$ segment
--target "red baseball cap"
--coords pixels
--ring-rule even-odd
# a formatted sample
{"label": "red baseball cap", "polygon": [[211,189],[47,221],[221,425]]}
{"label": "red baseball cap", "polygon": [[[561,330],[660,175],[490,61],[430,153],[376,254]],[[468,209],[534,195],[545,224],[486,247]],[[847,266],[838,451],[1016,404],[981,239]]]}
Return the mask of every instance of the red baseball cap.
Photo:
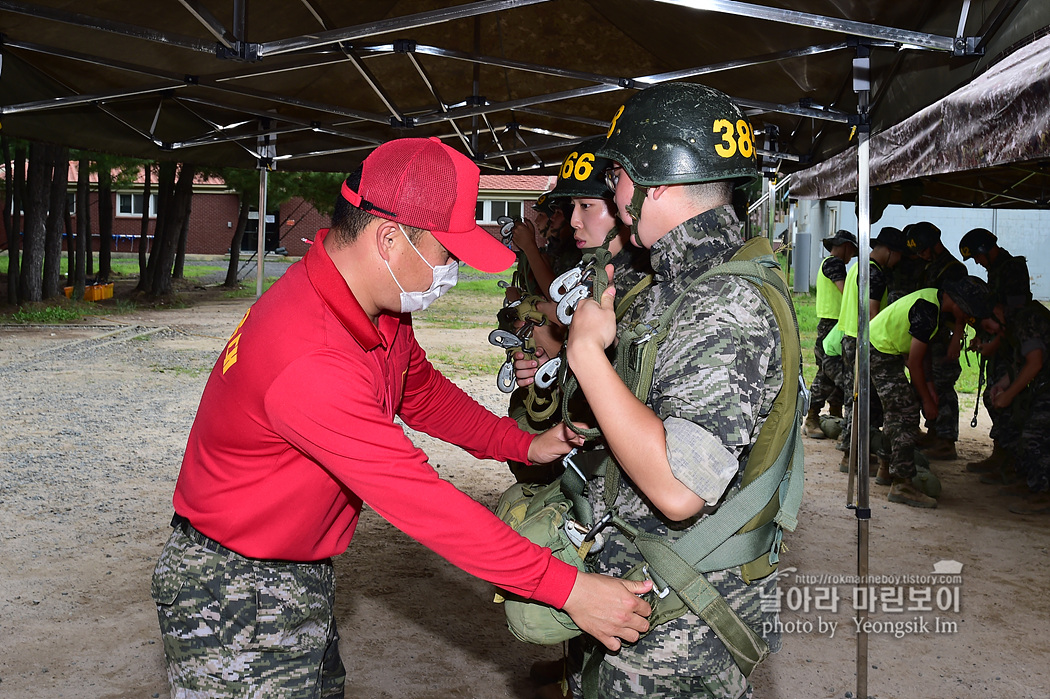
{"label": "red baseball cap", "polygon": [[483,272],[498,272],[507,269],[515,260],[515,254],[492,235],[476,224],[475,215],[480,175],[478,167],[466,156],[433,137],[396,139],[380,145],[363,161],[359,191],[355,192],[343,181],[342,196],[352,204],[373,214],[409,226],[430,231],[449,252],[463,262]]}

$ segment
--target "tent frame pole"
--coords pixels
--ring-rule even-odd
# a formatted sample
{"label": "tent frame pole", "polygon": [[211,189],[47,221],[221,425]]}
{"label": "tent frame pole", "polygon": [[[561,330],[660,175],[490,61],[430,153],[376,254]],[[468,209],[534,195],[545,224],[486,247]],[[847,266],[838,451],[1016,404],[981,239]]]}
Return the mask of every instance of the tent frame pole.
{"label": "tent frame pole", "polygon": [[[855,411],[851,447],[856,449],[850,457],[857,467],[857,498],[853,507],[857,523],[857,578],[859,587],[865,585],[869,571],[869,527],[871,514],[869,497],[870,449],[870,332],[869,324],[870,268],[868,261],[870,254],[870,122],[868,110],[870,94],[870,52],[868,46],[862,44],[857,47],[857,55],[853,63],[853,75],[854,89],[858,96],[858,111],[861,123],[857,126],[858,148],[858,190],[857,207],[859,251],[858,258],[858,319]],[[857,697],[868,698],[868,635],[866,630],[867,608],[857,610],[857,644],[856,653]]]}

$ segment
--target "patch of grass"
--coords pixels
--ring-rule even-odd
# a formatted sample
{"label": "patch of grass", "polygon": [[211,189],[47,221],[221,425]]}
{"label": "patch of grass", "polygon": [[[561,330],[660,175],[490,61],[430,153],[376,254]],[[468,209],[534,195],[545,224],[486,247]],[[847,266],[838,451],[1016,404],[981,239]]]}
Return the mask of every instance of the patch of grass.
{"label": "patch of grass", "polygon": [[[231,289],[223,292],[224,298],[234,299],[239,298],[253,298],[256,293],[256,286],[254,281],[249,285],[241,285],[236,289]],[[266,277],[263,282],[263,292],[267,290],[277,281],[277,277]]]}
{"label": "patch of grass", "polygon": [[27,324],[59,324],[75,322],[84,316],[78,306],[62,305],[54,305],[29,308],[22,308],[8,316],[13,323]]}
{"label": "patch of grass", "polygon": [[498,352],[485,353],[484,355],[473,352],[469,352],[457,346],[449,346],[439,350],[428,352],[428,359],[443,373],[450,376],[462,377],[479,376],[495,376],[505,360],[505,356]]}
{"label": "patch of grass", "polygon": [[496,313],[502,306],[505,290],[497,285],[500,280],[509,282],[512,273],[487,274],[465,266],[461,271],[461,281],[441,298],[436,301],[425,311],[412,314],[415,321],[429,327],[438,327],[448,329],[466,329],[484,327],[496,327]]}

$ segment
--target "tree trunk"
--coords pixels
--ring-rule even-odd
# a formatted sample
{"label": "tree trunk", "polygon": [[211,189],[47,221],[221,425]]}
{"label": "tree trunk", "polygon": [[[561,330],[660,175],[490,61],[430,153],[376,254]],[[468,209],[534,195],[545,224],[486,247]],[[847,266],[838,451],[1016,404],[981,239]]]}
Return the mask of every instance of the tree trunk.
{"label": "tree trunk", "polygon": [[184,279],[184,268],[186,249],[192,204],[192,193],[186,204],[186,208],[180,229],[173,273],[173,277],[177,279]]}
{"label": "tree trunk", "polygon": [[153,243],[149,253],[146,269],[146,274],[141,277],[135,290],[147,294],[151,292],[157,272],[160,257],[162,234],[164,222],[168,215],[169,203],[171,198],[175,180],[177,164],[169,162],[161,162],[158,167],[158,175],[157,192],[158,208],[154,229]]}
{"label": "tree trunk", "polygon": [[172,270],[178,244],[178,237],[192,194],[192,188],[195,171],[195,166],[184,163],[174,190],[161,228],[163,232],[162,240],[157,246],[159,259],[150,293],[153,298],[169,295],[172,290]]}
{"label": "tree trunk", "polygon": [[52,145],[48,149],[52,165],[47,217],[46,221],[43,272],[42,297],[46,299],[64,296],[61,281],[62,243],[66,205],[66,193],[68,177],[68,149]]}
{"label": "tree trunk", "polygon": [[24,146],[19,144],[15,148],[12,185],[7,188],[11,190],[12,201],[11,208],[11,222],[8,228],[8,246],[9,254],[8,277],[8,304],[13,305],[19,305],[21,301],[19,290],[20,272],[21,231],[23,217],[21,213],[24,200],[24,180],[26,151]]}
{"label": "tree trunk", "polygon": [[89,203],[90,184],[89,161],[83,158],[79,160],[77,189],[76,194],[76,264],[71,276],[73,289],[72,296],[73,300],[81,300],[84,295],[87,273],[86,264],[88,256],[87,251],[90,244],[90,232]]}
{"label": "tree trunk", "polygon": [[112,172],[103,166],[98,173],[98,218],[100,242],[99,251],[98,271],[96,278],[98,283],[107,283],[111,274],[111,262],[113,219]]}
{"label": "tree trunk", "polygon": [[144,172],[143,199],[143,209],[140,228],[138,255],[139,267],[139,276],[140,282],[146,276],[149,221],[151,186],[152,169],[151,165],[147,163],[143,168]]}
{"label": "tree trunk", "polygon": [[20,296],[23,302],[34,302],[42,300],[42,268],[48,199],[53,165],[49,147],[35,142],[29,145],[29,160],[26,190],[24,250],[20,272]]}
{"label": "tree trunk", "polygon": [[64,233],[66,242],[67,272],[65,279],[65,286],[71,286],[76,265],[75,232],[73,224],[72,216],[69,211],[69,207],[66,207],[64,217]]}
{"label": "tree trunk", "polygon": [[243,239],[249,219],[250,204],[247,197],[242,194],[240,200],[240,209],[236,227],[230,245],[230,259],[224,286],[236,289],[239,285],[238,275],[239,271],[239,258]]}

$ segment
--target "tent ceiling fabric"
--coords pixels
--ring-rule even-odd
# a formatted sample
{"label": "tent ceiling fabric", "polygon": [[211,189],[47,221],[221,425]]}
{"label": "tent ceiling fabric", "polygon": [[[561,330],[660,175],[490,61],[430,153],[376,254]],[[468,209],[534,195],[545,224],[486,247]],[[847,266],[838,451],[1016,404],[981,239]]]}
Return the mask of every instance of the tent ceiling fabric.
{"label": "tent ceiling fabric", "polygon": [[[473,156],[486,172],[553,172],[570,145],[604,131],[614,111],[635,90],[666,79],[694,79],[727,92],[747,110],[756,129],[776,127],[783,171],[796,170],[846,149],[858,106],[853,88],[854,30],[876,38],[871,57],[873,130],[877,132],[914,113],[980,74],[998,55],[1050,23],[1050,3],[1040,0],[767,0],[749,5],[729,0],[493,0],[453,3],[428,0],[164,0],[135,4],[120,0],[51,0],[35,3],[0,0],[0,126],[7,135],[153,159],[255,167],[260,156],[274,155],[279,169],[349,171],[377,144],[393,138],[435,136]],[[947,41],[983,36],[984,56],[952,56],[949,51],[908,49],[885,39],[906,31]],[[262,152],[256,138],[265,128],[275,140],[273,152]]]}
{"label": "tent ceiling fabric", "polygon": [[[870,177],[875,203],[925,203],[996,207],[1050,207],[1050,36],[1045,36],[1011,54],[994,67],[946,97],[870,138]],[[793,176],[790,196],[802,199],[852,198],[857,190],[857,152],[855,147]]]}

